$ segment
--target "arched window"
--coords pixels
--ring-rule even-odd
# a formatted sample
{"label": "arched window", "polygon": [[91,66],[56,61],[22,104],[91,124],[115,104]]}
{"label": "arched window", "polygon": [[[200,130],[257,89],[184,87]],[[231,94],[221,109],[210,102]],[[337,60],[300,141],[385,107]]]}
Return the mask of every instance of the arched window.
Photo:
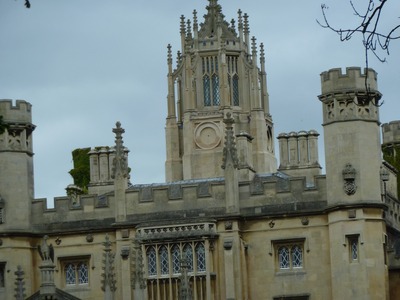
{"label": "arched window", "polygon": [[191,244],[185,244],[185,245],[183,249],[183,253],[185,260],[186,258],[187,267],[189,272],[193,272],[193,250]]}
{"label": "arched window", "polygon": [[65,274],[66,284],[69,285],[75,285],[76,283],[76,279],[75,268],[74,264],[70,263],[67,263],[65,266],[64,271],[65,269]]}
{"label": "arched window", "polygon": [[303,255],[301,246],[295,245],[291,248],[292,262],[292,267],[295,268],[302,268],[303,262]]}
{"label": "arched window", "polygon": [[172,248],[171,252],[172,258],[172,264],[173,274],[180,274],[181,272],[181,265],[180,267],[181,261],[181,255],[179,246],[176,243]]}
{"label": "arched window", "polygon": [[156,252],[154,246],[152,246],[148,248],[147,253],[147,258],[148,274],[149,276],[153,276],[157,275],[157,269],[156,256]]}
{"label": "arched window", "polygon": [[240,105],[239,96],[239,86],[238,65],[238,57],[234,56],[227,56],[228,66],[228,82],[230,91],[231,105],[235,106],[239,106]]}
{"label": "arched window", "polygon": [[220,89],[219,84],[218,63],[218,59],[215,55],[210,57],[203,57],[202,60],[203,82],[204,106],[220,106]]}
{"label": "arched window", "polygon": [[197,244],[196,247],[195,251],[196,255],[197,271],[200,272],[205,272],[206,270],[206,261],[204,244],[205,243],[201,242]]}
{"label": "arched window", "polygon": [[289,269],[290,267],[290,262],[289,249],[285,246],[281,246],[283,247],[279,247],[278,252],[279,268],[282,269]]}
{"label": "arched window", "polygon": [[168,250],[166,246],[162,246],[160,249],[160,270],[162,275],[168,275],[169,273],[169,263],[168,254]]}
{"label": "arched window", "polygon": [[78,266],[78,280],[79,284],[87,284],[89,281],[88,265],[85,263],[79,263]]}

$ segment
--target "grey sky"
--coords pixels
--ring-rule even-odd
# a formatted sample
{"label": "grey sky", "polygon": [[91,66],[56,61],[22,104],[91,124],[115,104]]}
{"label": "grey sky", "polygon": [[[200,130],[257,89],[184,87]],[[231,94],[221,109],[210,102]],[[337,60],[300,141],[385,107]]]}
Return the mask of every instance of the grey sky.
{"label": "grey sky", "polygon": [[[169,0],[138,1],[126,0],[111,1],[103,0],[31,0],[32,9],[25,9],[23,0],[0,0],[0,99],[24,99],[33,104],[33,122],[37,126],[34,135],[36,198],[65,196],[65,187],[73,181],[68,172],[72,167],[71,151],[76,148],[115,144],[112,129],[119,120],[125,129],[124,142],[130,151],[131,182],[136,183],[164,182],[165,143],[164,130],[166,112],[167,81],[166,46],[170,42],[174,53],[180,49],[179,20],[181,14],[191,18],[193,9],[197,10],[201,22],[208,1]],[[320,91],[320,73],[331,68],[351,66],[364,66],[363,48],[359,37],[342,44],[335,34],[318,26],[315,19],[321,19],[320,6],[322,2],[329,6],[328,14],[333,23],[341,27],[350,27],[354,18],[348,1],[298,0],[265,1],[255,0],[220,0],[227,21],[237,17],[237,9],[249,14],[251,34],[265,45],[271,111],[275,125],[275,137],[281,132],[315,129],[322,134],[321,105],[316,97]],[[400,42],[393,42],[388,62],[383,64],[371,57],[370,64],[378,73],[379,87],[385,103],[381,108],[382,123],[400,118],[397,88],[400,84],[398,69],[400,62]],[[388,27],[399,19],[400,1],[389,1],[391,5],[383,19]],[[323,146],[321,136],[320,141],[321,151]],[[319,158],[323,162],[322,151]]]}

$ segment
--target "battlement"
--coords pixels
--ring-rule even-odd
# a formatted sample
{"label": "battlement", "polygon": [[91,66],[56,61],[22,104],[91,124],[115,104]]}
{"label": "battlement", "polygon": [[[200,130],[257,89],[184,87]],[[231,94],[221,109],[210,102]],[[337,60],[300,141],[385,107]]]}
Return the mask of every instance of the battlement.
{"label": "battlement", "polygon": [[[127,219],[139,223],[151,220],[172,220],[183,219],[187,217],[206,218],[213,218],[226,215],[225,200],[226,187],[224,178],[212,178],[207,180],[201,179],[159,184],[134,185],[126,191]],[[307,185],[304,177],[288,177],[282,173],[257,175],[252,181],[240,182],[240,201],[241,211],[246,215],[266,215],[272,213],[296,214],[326,208],[326,185],[324,176],[315,176],[315,184],[312,188]],[[115,200],[113,192],[101,195],[81,195],[79,205],[75,205],[70,197],[56,197],[54,209],[47,208],[45,199],[35,199],[32,206],[32,218],[35,228],[46,230],[56,227],[58,231],[82,230],[84,223],[87,227],[98,226],[98,222],[114,218]]]}
{"label": "battlement", "polygon": [[390,144],[396,144],[400,143],[400,120],[396,120],[389,123],[386,123],[382,125],[382,131],[383,145]]}
{"label": "battlement", "polygon": [[335,68],[321,73],[321,88],[322,94],[326,94],[340,92],[365,90],[365,80],[368,73],[368,80],[367,84],[371,91],[377,91],[377,73],[372,69],[364,69],[364,72],[362,72],[360,67],[347,67],[345,73],[343,73],[341,68]]}
{"label": "battlement", "polygon": [[24,100],[16,100],[15,104],[14,106],[13,100],[7,99],[0,99],[0,114],[5,122],[12,123],[32,123],[32,105],[28,102]]}

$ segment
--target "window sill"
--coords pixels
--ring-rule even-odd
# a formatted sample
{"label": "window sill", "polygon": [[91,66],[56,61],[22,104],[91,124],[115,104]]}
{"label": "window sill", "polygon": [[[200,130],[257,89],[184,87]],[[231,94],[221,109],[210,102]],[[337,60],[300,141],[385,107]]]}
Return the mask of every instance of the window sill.
{"label": "window sill", "polygon": [[275,273],[276,276],[291,276],[306,275],[306,271],[302,269],[300,270],[295,270],[291,269],[293,270],[280,270]]}

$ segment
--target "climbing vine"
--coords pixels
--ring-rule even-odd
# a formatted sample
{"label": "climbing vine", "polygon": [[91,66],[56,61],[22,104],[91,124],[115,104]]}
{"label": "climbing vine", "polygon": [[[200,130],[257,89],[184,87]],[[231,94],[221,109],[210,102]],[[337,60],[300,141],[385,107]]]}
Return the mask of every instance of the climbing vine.
{"label": "climbing vine", "polygon": [[[386,161],[399,171],[400,171],[400,146],[394,146],[392,147],[384,147],[382,148],[383,156],[384,160]],[[397,179],[397,183],[398,195],[400,195],[400,177],[398,173]]]}
{"label": "climbing vine", "polygon": [[72,154],[74,167],[74,168],[69,171],[69,173],[73,178],[74,184],[82,189],[84,194],[88,194],[88,185],[90,181],[90,163],[89,154],[90,148],[80,148],[73,150]]}

